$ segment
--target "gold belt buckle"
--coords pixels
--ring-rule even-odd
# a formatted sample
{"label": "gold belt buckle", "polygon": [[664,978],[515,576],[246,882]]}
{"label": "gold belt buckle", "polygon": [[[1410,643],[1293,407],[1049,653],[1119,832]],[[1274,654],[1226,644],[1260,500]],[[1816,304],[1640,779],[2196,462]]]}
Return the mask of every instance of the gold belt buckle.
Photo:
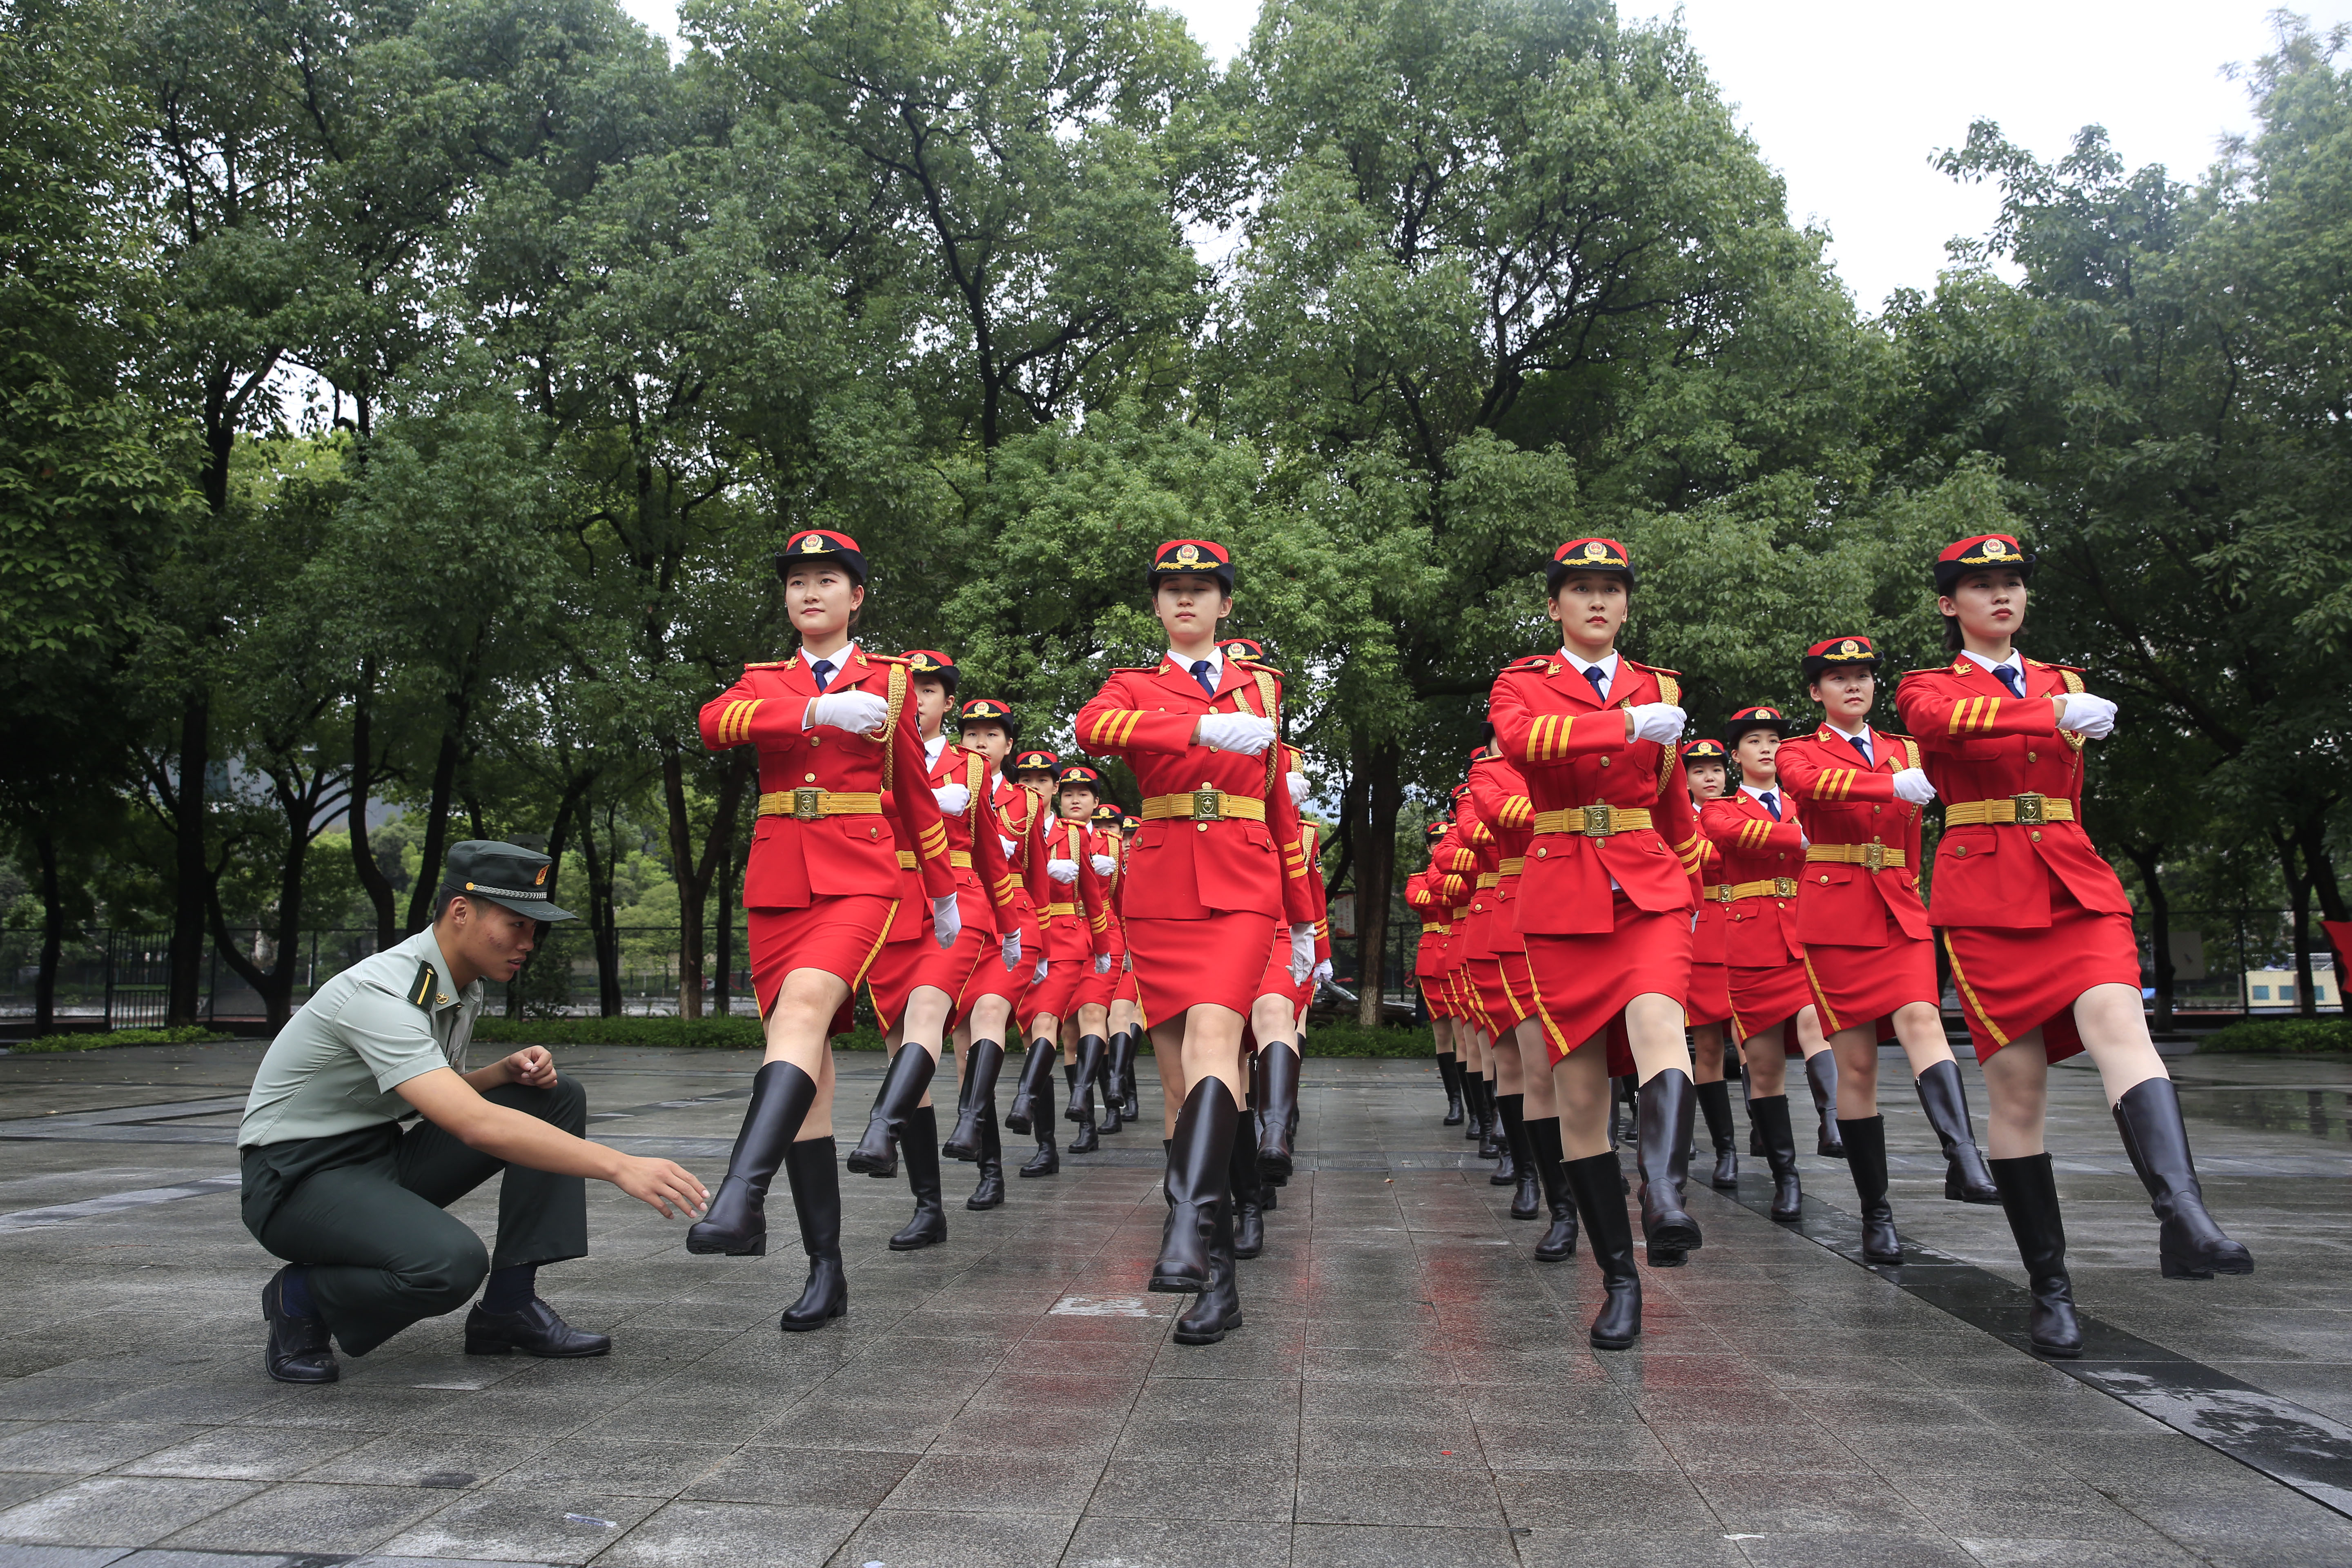
{"label": "gold belt buckle", "polygon": [[2045,795],[2036,793],[2024,793],[2011,796],[2015,810],[2015,821],[2018,825],[2040,826],[2045,823],[2044,808]]}
{"label": "gold belt buckle", "polygon": [[1202,788],[1192,792],[1192,814],[1195,821],[1219,821],[1223,820],[1221,803],[1222,791],[1212,788]]}
{"label": "gold belt buckle", "polygon": [[1780,877],[1773,879],[1773,896],[1781,899],[1795,898],[1798,894],[1798,886],[1796,879],[1786,877]]}
{"label": "gold belt buckle", "polygon": [[1614,832],[1614,806],[1606,803],[1597,803],[1582,806],[1584,837],[1601,837],[1612,836]]}
{"label": "gold belt buckle", "polygon": [[811,823],[823,818],[823,801],[825,792],[822,787],[809,786],[796,786],[793,792],[793,806],[792,815],[795,820]]}
{"label": "gold belt buckle", "polygon": [[1862,863],[1868,871],[1874,873],[1882,871],[1885,866],[1885,848],[1883,843],[1874,842],[1863,847]]}
{"label": "gold belt buckle", "polygon": [[1718,903],[1728,906],[1736,901],[1733,884],[1725,883],[1717,885],[1716,899]]}

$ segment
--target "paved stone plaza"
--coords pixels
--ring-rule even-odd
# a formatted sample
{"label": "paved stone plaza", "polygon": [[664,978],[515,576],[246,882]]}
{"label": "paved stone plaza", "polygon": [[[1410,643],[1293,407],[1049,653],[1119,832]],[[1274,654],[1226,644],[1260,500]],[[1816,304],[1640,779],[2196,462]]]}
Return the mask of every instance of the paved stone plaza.
{"label": "paved stone plaza", "polygon": [[[542,1292],[575,1323],[616,1336],[610,1359],[566,1363],[464,1357],[457,1316],[412,1329],[322,1389],[276,1386],[262,1373],[258,1289],[274,1267],[237,1223],[232,1128],[259,1048],[246,1045],[0,1058],[0,1568],[145,1568],[468,1560],[526,1563],[954,1565],[1658,1564],[2346,1564],[2352,1555],[2352,1157],[2344,1065],[2185,1058],[2175,1063],[2210,1205],[2259,1260],[2251,1279],[2161,1281],[2151,1221],[2089,1071],[2055,1074],[2051,1127],[2092,1353],[2071,1376],[2013,1347],[2019,1276],[2000,1210],[1946,1204],[1925,1124],[1906,1095],[1889,1116],[1897,1219],[1916,1259],[1874,1272],[1832,1251],[1853,1198],[1841,1164],[1805,1156],[1810,1236],[1769,1224],[1760,1181],[1735,1199],[1693,1185],[1707,1244],[1685,1269],[1644,1272],[1646,1335],[1634,1352],[1598,1355],[1583,1341],[1599,1290],[1589,1258],[1547,1267],[1454,1130],[1427,1062],[1307,1061],[1300,1175],[1282,1194],[1264,1258],[1241,1265],[1246,1326],[1210,1349],[1169,1342],[1177,1299],[1140,1293],[1160,1226],[1156,1092],[1144,1062],[1146,1121],[983,1215],[961,1209],[971,1167],[950,1165],[950,1242],[909,1256],[883,1247],[908,1208],[903,1183],[845,1178],[851,1316],[819,1333],[782,1336],[773,1323],[803,1272],[780,1186],[777,1251],[761,1260],[688,1257],[677,1226],[592,1183],[594,1257],[542,1274]],[[604,1049],[557,1053],[589,1085],[600,1135],[683,1160],[716,1185],[755,1062],[738,1053]],[[883,1064],[845,1058],[845,1138]],[[491,1188],[460,1211],[488,1232]]]}

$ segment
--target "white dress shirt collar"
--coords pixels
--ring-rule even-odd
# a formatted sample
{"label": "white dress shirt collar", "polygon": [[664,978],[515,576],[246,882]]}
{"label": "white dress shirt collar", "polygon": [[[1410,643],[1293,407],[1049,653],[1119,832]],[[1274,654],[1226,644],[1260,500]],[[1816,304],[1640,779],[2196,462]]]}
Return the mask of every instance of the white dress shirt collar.
{"label": "white dress shirt collar", "polygon": [[2005,667],[2013,670],[2021,678],[2024,673],[2022,658],[2014,649],[2006,659],[1997,661],[1965,647],[1961,651],[1966,658],[1975,662],[1989,672]]}
{"label": "white dress shirt collar", "polygon": [[[1203,657],[1209,665],[1212,685],[1221,683],[1223,660],[1222,649],[1213,646]],[[1197,660],[1187,658],[1171,648],[1167,656],[1179,671],[1191,675]]]}
{"label": "white dress shirt collar", "polygon": [[1598,661],[1587,661],[1563,646],[1561,655],[1581,677],[1588,670],[1597,668],[1602,671],[1604,685],[1613,681],[1621,656],[1613,650]]}
{"label": "white dress shirt collar", "polygon": [[832,654],[821,656],[813,653],[804,645],[800,650],[800,656],[812,671],[820,656],[828,660],[832,667],[832,675],[836,677],[847,668],[856,650],[856,645],[852,641]]}

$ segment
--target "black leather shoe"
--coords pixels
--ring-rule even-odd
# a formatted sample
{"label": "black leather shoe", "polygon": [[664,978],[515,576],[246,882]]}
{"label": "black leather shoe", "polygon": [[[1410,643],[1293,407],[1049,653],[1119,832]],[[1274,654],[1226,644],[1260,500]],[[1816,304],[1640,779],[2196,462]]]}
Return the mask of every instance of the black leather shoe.
{"label": "black leather shoe", "polygon": [[505,1355],[517,1351],[541,1358],[578,1358],[605,1355],[613,1349],[610,1336],[573,1330],[546,1302],[534,1298],[522,1310],[512,1314],[491,1314],[477,1303],[469,1311],[465,1323],[464,1351],[467,1355]]}
{"label": "black leather shoe", "polygon": [[1024,1178],[1051,1176],[1058,1173],[1060,1167],[1057,1149],[1047,1133],[1047,1142],[1040,1143],[1030,1160],[1019,1168],[1017,1174]]}
{"label": "black leather shoe", "polygon": [[311,1384],[335,1383],[341,1373],[327,1328],[320,1319],[297,1317],[287,1310],[283,1300],[284,1279],[293,1265],[287,1265],[271,1277],[262,1291],[262,1309],[268,1331],[264,1367],[274,1381]]}
{"label": "black leather shoe", "polygon": [[1201,1345],[1219,1343],[1227,1332],[1243,1325],[1243,1316],[1238,1298],[1234,1217],[1229,1208],[1219,1210],[1211,1241],[1206,1286],[1175,1322],[1172,1337],[1178,1344]]}

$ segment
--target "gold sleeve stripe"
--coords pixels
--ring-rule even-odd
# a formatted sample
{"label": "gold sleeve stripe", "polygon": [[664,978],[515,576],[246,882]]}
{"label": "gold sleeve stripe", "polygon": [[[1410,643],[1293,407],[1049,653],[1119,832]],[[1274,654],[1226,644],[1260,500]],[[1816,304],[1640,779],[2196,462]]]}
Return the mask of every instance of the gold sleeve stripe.
{"label": "gold sleeve stripe", "polygon": [[738,700],[729,704],[715,728],[717,739],[723,744],[730,745],[740,743],[749,740],[752,717],[764,700]]}

